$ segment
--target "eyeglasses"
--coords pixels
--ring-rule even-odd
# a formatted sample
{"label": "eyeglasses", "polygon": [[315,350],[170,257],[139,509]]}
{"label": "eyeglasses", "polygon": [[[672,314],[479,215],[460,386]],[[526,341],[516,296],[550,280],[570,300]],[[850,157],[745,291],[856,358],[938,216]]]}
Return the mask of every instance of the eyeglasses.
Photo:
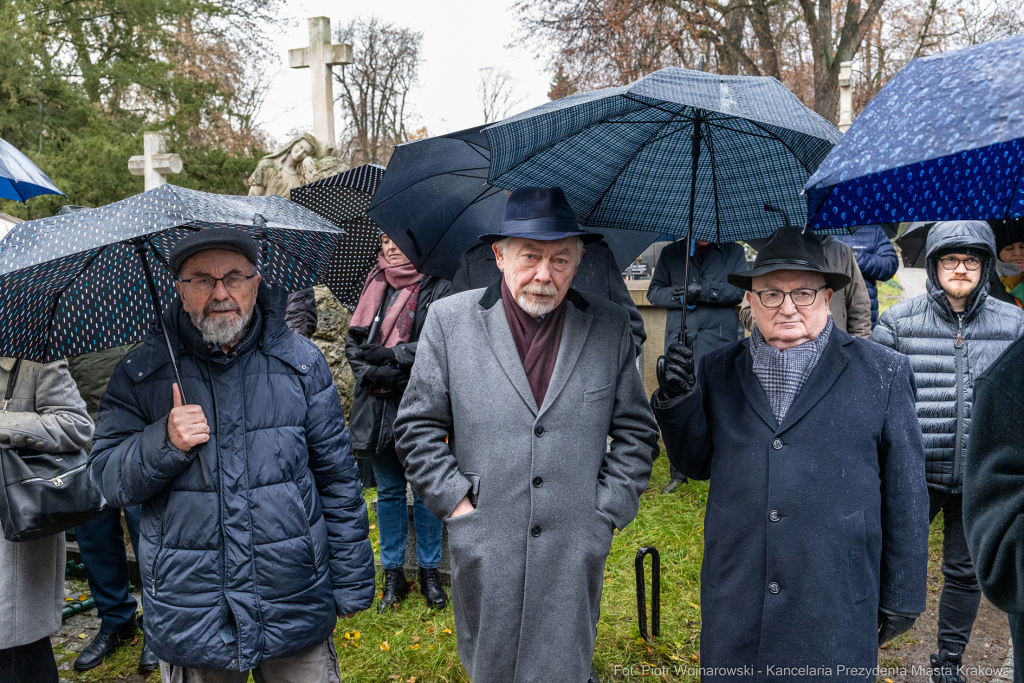
{"label": "eyeglasses", "polygon": [[257,276],[257,273],[249,276],[234,274],[221,278],[203,277],[199,277],[187,279],[178,279],[179,282],[191,284],[199,293],[206,294],[212,293],[216,288],[218,282],[222,282],[225,288],[230,292],[240,292],[245,286],[247,281]]}
{"label": "eyeglasses", "polygon": [[970,256],[964,259],[961,259],[954,256],[948,256],[938,259],[944,269],[951,271],[957,269],[961,262],[968,271],[976,271],[981,267],[982,261],[976,257]]}
{"label": "eyeglasses", "polygon": [[815,289],[809,288],[801,288],[790,291],[770,290],[750,290],[758,295],[762,305],[766,308],[772,309],[781,307],[785,301],[785,297],[788,295],[795,306],[806,307],[814,303],[817,293],[828,288],[824,286]]}

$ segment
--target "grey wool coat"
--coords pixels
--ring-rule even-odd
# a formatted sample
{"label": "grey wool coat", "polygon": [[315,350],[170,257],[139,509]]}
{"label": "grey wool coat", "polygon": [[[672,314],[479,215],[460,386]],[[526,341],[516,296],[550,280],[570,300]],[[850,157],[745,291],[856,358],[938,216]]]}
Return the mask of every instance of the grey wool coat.
{"label": "grey wool coat", "polygon": [[[628,315],[617,305],[569,290],[565,321],[556,363],[543,404],[538,409],[514,344],[497,283],[486,290],[470,290],[434,303],[422,332],[415,364],[396,421],[397,449],[406,466],[406,476],[435,515],[446,522],[452,561],[453,598],[460,659],[474,683],[584,683],[590,674],[603,582],[603,571],[615,528],[623,529],[635,516],[650,474],[658,431],[636,368]],[[473,511],[450,520],[448,516],[467,493],[476,504]]]}
{"label": "grey wool coat", "polygon": [[[0,613],[6,616],[0,622],[0,650],[34,642],[51,634],[60,627],[64,593],[65,542],[63,532],[45,538],[19,543],[9,542],[0,535]],[[71,451],[84,447],[93,435],[93,423],[86,411],[86,407],[68,371],[67,361],[62,360],[47,364],[22,361],[13,397],[6,412],[0,412],[0,447],[23,446],[51,453]],[[0,358],[0,391],[5,390],[15,361],[11,358]]]}

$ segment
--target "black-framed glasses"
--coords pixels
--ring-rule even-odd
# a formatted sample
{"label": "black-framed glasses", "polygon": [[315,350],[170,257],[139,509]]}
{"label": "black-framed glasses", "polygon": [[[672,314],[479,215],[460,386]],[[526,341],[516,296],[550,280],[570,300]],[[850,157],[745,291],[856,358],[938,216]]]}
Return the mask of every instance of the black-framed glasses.
{"label": "black-framed glasses", "polygon": [[750,290],[758,295],[762,305],[766,308],[773,309],[783,306],[787,294],[795,306],[806,307],[814,303],[817,293],[829,287],[823,286],[818,288],[800,288],[789,291],[773,290]]}
{"label": "black-framed glasses", "polygon": [[972,256],[962,259],[951,255],[940,258],[939,261],[945,270],[956,270],[961,262],[968,271],[976,271],[981,267],[982,261],[976,257]]}
{"label": "black-framed glasses", "polygon": [[237,292],[243,289],[248,280],[254,278],[257,274],[247,276],[239,274],[233,274],[220,278],[206,277],[206,276],[187,279],[178,279],[179,282],[191,284],[199,293],[208,294],[213,292],[216,288],[218,282],[223,282],[226,289],[230,292]]}

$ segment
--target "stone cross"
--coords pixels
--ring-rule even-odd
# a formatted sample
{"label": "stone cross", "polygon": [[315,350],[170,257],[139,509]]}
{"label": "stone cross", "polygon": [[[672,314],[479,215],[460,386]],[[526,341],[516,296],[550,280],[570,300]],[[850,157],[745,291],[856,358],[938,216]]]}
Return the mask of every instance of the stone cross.
{"label": "stone cross", "polygon": [[840,92],[840,114],[838,126],[841,132],[845,133],[853,123],[852,110],[852,61],[847,61],[840,64],[840,72],[838,81]]}
{"label": "stone cross", "polygon": [[313,123],[313,134],[320,142],[330,145],[335,145],[332,74],[331,67],[336,65],[352,64],[352,49],[350,44],[330,44],[330,20],[326,17],[314,17],[308,19],[309,47],[288,50],[289,67],[294,69],[303,68],[311,68]]}
{"label": "stone cross", "polygon": [[164,134],[157,132],[144,132],[144,155],[131,157],[128,162],[129,170],[133,175],[145,177],[145,190],[148,191],[166,183],[166,175],[180,173],[183,167],[179,154],[166,154],[166,143]]}

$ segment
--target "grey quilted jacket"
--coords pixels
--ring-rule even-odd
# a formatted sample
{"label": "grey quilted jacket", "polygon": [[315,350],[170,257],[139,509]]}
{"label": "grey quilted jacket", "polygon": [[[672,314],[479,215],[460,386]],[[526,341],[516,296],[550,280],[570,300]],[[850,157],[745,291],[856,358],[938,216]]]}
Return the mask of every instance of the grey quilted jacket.
{"label": "grey quilted jacket", "polygon": [[[1024,311],[987,295],[987,282],[994,266],[995,246],[993,234],[986,223],[978,221],[937,222],[931,229],[926,242],[928,293],[900,303],[883,313],[870,339],[908,355],[917,381],[916,405],[925,445],[927,480],[930,487],[953,493],[961,493],[963,484],[963,460],[967,452],[975,381],[1012,342],[1024,333]],[[972,247],[986,251],[990,256],[985,262],[980,285],[968,300],[962,318],[954,312],[937,280],[937,252],[950,247]]]}

